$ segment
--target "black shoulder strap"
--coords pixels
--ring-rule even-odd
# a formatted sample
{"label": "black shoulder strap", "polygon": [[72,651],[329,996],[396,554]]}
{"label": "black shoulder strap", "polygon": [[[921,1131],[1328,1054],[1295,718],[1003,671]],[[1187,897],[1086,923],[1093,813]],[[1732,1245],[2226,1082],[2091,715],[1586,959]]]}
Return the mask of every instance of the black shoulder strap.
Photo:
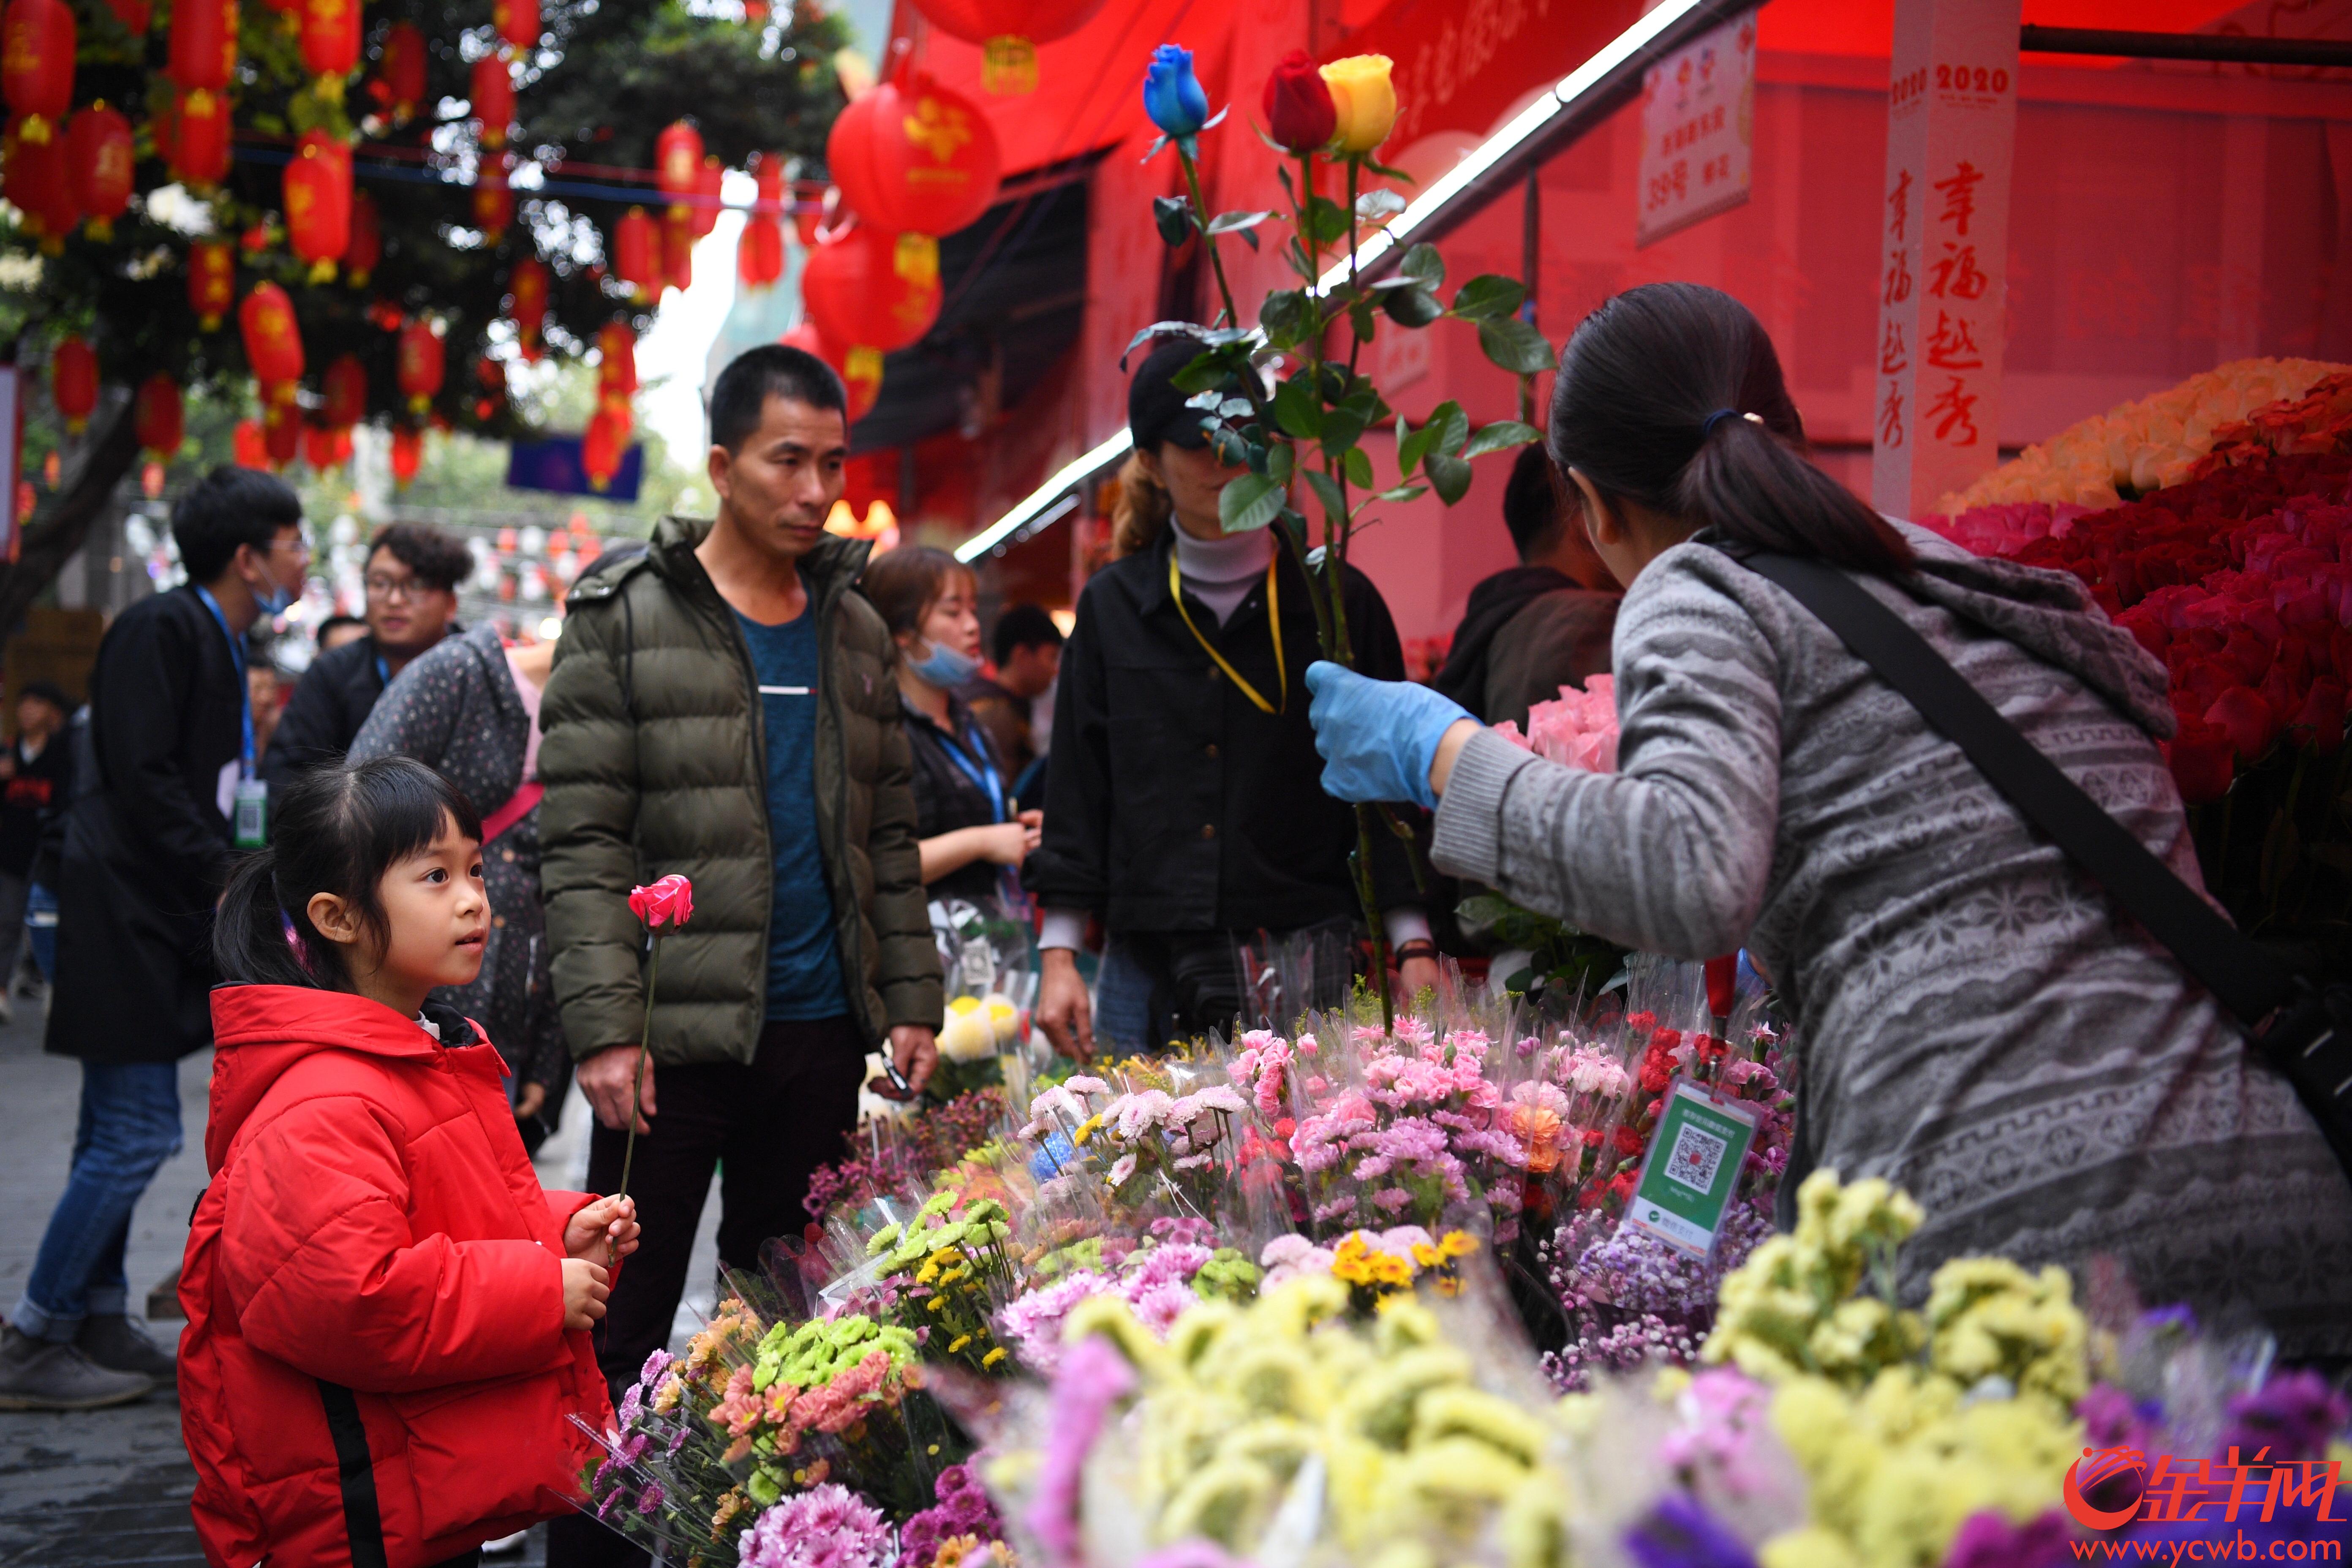
{"label": "black shoulder strap", "polygon": [[372,1456],[363,1422],[355,1396],[350,1389],[320,1379],[318,1384],[335,1454],[352,1568],[389,1568]]}
{"label": "black shoulder strap", "polygon": [[1912,627],[1846,573],[1816,561],[1771,552],[1746,556],[1743,564],[1783,588],[1832,629],[1852,651],[1910,701],[1931,726],[1958,746],[1981,773],[2037,827],[2079,862],[2235,1016],[2252,1028],[2297,994],[2296,975],[2283,961],[2246,937],[2038,750]]}

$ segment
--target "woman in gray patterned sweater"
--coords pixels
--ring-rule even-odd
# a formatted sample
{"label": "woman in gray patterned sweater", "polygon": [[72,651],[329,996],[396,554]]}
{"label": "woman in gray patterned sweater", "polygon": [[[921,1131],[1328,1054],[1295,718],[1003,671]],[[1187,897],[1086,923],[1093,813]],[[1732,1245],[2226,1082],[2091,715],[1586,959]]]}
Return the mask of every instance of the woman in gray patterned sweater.
{"label": "woman in gray patterned sweater", "polygon": [[1810,1168],[1892,1179],[1921,1199],[1928,1220],[1904,1258],[1907,1293],[1950,1256],[1983,1252],[2077,1268],[2104,1254],[2121,1260],[2146,1302],[2253,1310],[2292,1357],[2352,1354],[2352,1185],[2287,1083],[2257,1061],[2219,1006],[1911,707],[1795,600],[1735,559],[1743,545],[1810,556],[1853,570],[2066,773],[2190,883],[2202,886],[2178,794],[2156,742],[2175,730],[2164,671],[2065,574],[1972,557],[1925,531],[1883,520],[1804,461],[1802,429],[1769,339],[1746,308],[1717,290],[1670,283],[1620,294],[1586,320],[1565,350],[1549,416],[1549,447],[1600,552],[1628,589],[1614,636],[1620,771],[1603,775],[1553,765],[1483,730],[1433,691],[1367,682],[1327,664],[1309,671],[1328,788],[1349,798],[1436,798],[1436,863],[1617,942],[1693,959],[1746,947],[1798,1019],[1799,1112],[1784,1201]]}

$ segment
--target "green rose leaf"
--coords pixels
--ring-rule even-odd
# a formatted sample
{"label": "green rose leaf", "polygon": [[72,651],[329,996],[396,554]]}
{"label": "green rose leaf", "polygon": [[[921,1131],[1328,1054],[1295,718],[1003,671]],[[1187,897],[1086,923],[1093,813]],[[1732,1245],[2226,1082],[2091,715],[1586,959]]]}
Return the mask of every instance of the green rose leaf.
{"label": "green rose leaf", "polygon": [[1270,344],[1276,348],[1291,347],[1305,340],[1312,332],[1314,318],[1311,305],[1304,289],[1291,289],[1270,292],[1260,310],[1260,325],[1266,333]]}
{"label": "green rose leaf", "polygon": [[1381,302],[1388,315],[1401,325],[1415,329],[1428,326],[1444,314],[1444,309],[1436,296],[1422,288],[1400,288],[1381,295]]}
{"label": "green rose leaf", "polygon": [[1370,411],[1352,400],[1327,411],[1322,416],[1319,438],[1326,455],[1336,458],[1355,445],[1370,424]]}
{"label": "green rose leaf", "polygon": [[1304,473],[1309,486],[1315,492],[1325,512],[1328,521],[1337,522],[1346,516],[1346,504],[1343,492],[1338,483],[1323,472],[1310,469]]}
{"label": "green rose leaf", "polygon": [[1285,433],[1299,440],[1315,440],[1323,434],[1324,413],[1321,402],[1307,384],[1295,378],[1278,383],[1274,395],[1274,412],[1276,421]]}
{"label": "green rose leaf", "polygon": [[1557,368],[1557,354],[1549,342],[1534,327],[1511,316],[1480,321],[1479,331],[1481,347],[1492,363],[1517,374],[1530,374]]}
{"label": "green rose leaf", "polygon": [[1238,533],[1265,527],[1281,511],[1284,502],[1283,485],[1265,474],[1247,473],[1229,482],[1219,495],[1220,523],[1226,533]]}
{"label": "green rose leaf", "polygon": [[1369,342],[1375,336],[1376,325],[1372,303],[1369,299],[1355,300],[1348,309],[1353,336],[1360,342]]}
{"label": "green rose leaf", "polygon": [[1189,336],[1197,339],[1206,339],[1207,330],[1197,323],[1180,321],[1164,321],[1150,324],[1137,332],[1122,353],[1119,368],[1125,370],[1127,358],[1137,349],[1157,338],[1174,335]]}
{"label": "green rose leaf", "polygon": [[1194,224],[1190,205],[1185,198],[1178,196],[1158,196],[1152,202],[1154,223],[1163,242],[1171,247],[1181,246],[1192,233]]}
{"label": "green rose leaf", "polygon": [[1397,486],[1379,492],[1374,499],[1383,501],[1404,502],[1415,500],[1428,491],[1429,486],[1415,483]]}
{"label": "green rose leaf", "polygon": [[1448,455],[1458,454],[1468,437],[1469,429],[1466,416],[1457,402],[1448,399],[1432,411],[1429,426],[1435,431],[1430,450]]}
{"label": "green rose leaf", "polygon": [[1318,195],[1311,199],[1307,215],[1309,232],[1319,244],[1329,244],[1346,237],[1349,226],[1346,209],[1338,202]]}
{"label": "green rose leaf", "polygon": [[1349,482],[1361,489],[1368,489],[1375,483],[1370,456],[1361,447],[1351,447],[1347,449],[1343,460],[1344,470]]}
{"label": "green rose leaf", "polygon": [[1481,428],[1471,439],[1461,454],[1466,459],[1490,453],[1527,445],[1541,439],[1541,432],[1533,426],[1514,419],[1492,423]]}
{"label": "green rose leaf", "polygon": [[1268,449],[1265,465],[1266,474],[1277,483],[1286,484],[1296,471],[1296,449],[1286,443],[1276,443]]}
{"label": "green rose leaf", "polygon": [[1503,275],[1488,274],[1476,277],[1465,283],[1455,297],[1453,310],[1459,317],[1474,320],[1496,319],[1514,316],[1526,298],[1526,286],[1518,280]]}
{"label": "green rose leaf", "polygon": [[1433,244],[1418,243],[1408,249],[1399,264],[1399,273],[1412,279],[1420,287],[1433,289],[1442,285],[1444,276],[1444,264],[1441,255]]}
{"label": "green rose leaf", "polygon": [[[1233,211],[1219,215],[1211,220],[1206,232],[1212,236],[1241,232],[1253,228],[1273,216],[1270,211]],[[1158,201],[1170,198],[1155,198],[1155,205]]]}
{"label": "green rose leaf", "polygon": [[1450,507],[1459,501],[1468,489],[1473,474],[1467,460],[1440,452],[1432,452],[1424,460],[1423,470],[1443,502]]}
{"label": "green rose leaf", "polygon": [[1376,223],[1404,211],[1407,205],[1405,199],[1395,192],[1384,189],[1374,189],[1359,194],[1356,203],[1356,214],[1360,222]]}
{"label": "green rose leaf", "polygon": [[1226,399],[1217,405],[1216,412],[1222,417],[1229,419],[1240,418],[1254,413],[1254,405],[1247,397],[1237,396]]}

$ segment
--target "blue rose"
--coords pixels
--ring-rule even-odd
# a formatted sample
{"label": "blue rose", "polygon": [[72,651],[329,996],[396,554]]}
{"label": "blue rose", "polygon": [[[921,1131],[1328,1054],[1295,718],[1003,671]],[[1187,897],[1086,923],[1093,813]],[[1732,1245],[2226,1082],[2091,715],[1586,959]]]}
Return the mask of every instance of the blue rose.
{"label": "blue rose", "polygon": [[1192,51],[1179,46],[1163,44],[1155,48],[1143,88],[1145,112],[1158,129],[1171,139],[1195,135],[1208,121],[1209,110],[1205,91],[1193,72]]}

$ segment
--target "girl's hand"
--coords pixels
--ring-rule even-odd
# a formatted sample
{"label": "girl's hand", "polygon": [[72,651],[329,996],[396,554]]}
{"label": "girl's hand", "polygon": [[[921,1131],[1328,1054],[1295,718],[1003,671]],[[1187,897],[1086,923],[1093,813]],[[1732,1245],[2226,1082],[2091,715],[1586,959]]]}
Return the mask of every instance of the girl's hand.
{"label": "girl's hand", "polygon": [[533,1081],[523,1085],[519,1093],[514,1109],[518,1119],[538,1116],[545,1106],[549,1091],[544,1084]]}
{"label": "girl's hand", "polygon": [[634,1198],[605,1198],[583,1206],[570,1217],[564,1234],[565,1253],[572,1259],[601,1263],[628,1256],[638,1247],[641,1227],[635,1218],[635,1206]]}
{"label": "girl's hand", "polygon": [[1017,821],[987,826],[972,829],[982,839],[982,858],[1001,865],[1018,867],[1036,840],[1024,822]]}
{"label": "girl's hand", "polygon": [[1033,852],[1038,848],[1042,841],[1042,828],[1044,814],[1042,810],[1034,809],[1019,812],[1016,820],[1025,830],[1024,852]]}
{"label": "girl's hand", "polygon": [[579,1258],[567,1258],[562,1263],[563,1288],[564,1326],[567,1330],[588,1330],[605,1316],[609,1286],[607,1271],[601,1266]]}

